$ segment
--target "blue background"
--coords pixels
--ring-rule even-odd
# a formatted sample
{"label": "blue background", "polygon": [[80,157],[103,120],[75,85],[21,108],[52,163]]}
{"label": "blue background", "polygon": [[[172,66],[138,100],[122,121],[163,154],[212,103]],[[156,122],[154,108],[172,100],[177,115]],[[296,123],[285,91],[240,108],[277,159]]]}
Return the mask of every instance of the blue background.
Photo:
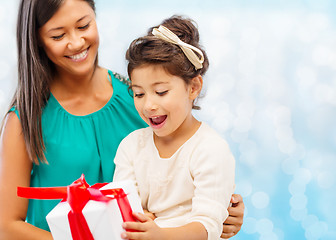
{"label": "blue background", "polygon": [[[205,84],[204,97],[200,99],[201,111],[195,113],[199,119],[207,122],[226,138],[236,158],[236,192],[243,196],[246,207],[243,229],[234,239],[264,240],[305,239],[311,240],[320,239],[328,240],[336,239],[336,174],[336,14],[336,0],[279,0],[275,1],[249,0],[177,0],[163,1],[97,0],[97,19],[101,38],[100,53],[100,65],[126,75],[126,63],[124,55],[128,45],[133,39],[145,33],[149,27],[174,14],[182,14],[193,18],[198,24],[202,43],[207,51],[210,61],[210,68],[204,79]],[[18,1],[0,0],[0,112],[2,116],[7,109],[16,85],[16,58],[15,29]]]}

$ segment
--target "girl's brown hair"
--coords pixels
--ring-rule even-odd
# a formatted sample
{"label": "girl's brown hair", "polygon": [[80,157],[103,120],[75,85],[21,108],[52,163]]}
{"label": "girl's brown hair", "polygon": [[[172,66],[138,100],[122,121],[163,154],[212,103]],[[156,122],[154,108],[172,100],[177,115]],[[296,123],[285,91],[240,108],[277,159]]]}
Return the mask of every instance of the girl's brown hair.
{"label": "girl's brown hair", "polygon": [[[194,46],[201,50],[204,56],[203,68],[196,70],[194,66],[185,55],[179,46],[158,38],[152,35],[153,28],[157,28],[160,26],[156,26],[149,29],[147,35],[134,40],[130,45],[126,53],[126,59],[128,62],[128,74],[131,80],[131,75],[133,70],[145,65],[160,65],[169,74],[180,77],[189,85],[190,80],[199,75],[203,76],[206,72],[209,66],[208,57],[199,42],[199,32],[193,20],[181,16],[175,15],[165,20],[159,25],[163,25],[175,34],[184,42]],[[193,109],[201,109],[197,106],[193,106]]]}
{"label": "girl's brown hair", "polygon": [[[50,94],[49,84],[55,73],[55,69],[54,64],[50,61],[41,45],[38,43],[38,31],[56,12],[64,2],[66,0],[20,0],[17,23],[18,73],[18,85],[9,108],[15,107],[18,110],[23,132],[25,143],[29,157],[37,164],[41,161],[46,162],[44,151],[45,147],[43,139],[41,120],[42,113]],[[95,4],[93,0],[82,0],[89,4],[95,12]]]}

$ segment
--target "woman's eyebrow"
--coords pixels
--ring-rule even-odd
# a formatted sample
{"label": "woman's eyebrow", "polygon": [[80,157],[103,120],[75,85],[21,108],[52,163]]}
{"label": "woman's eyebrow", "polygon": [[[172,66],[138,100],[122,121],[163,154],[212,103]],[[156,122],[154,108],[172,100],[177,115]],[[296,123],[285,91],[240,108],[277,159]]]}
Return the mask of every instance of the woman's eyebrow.
{"label": "woman's eyebrow", "polygon": [[90,15],[86,15],[82,17],[78,20],[77,19],[77,23],[84,19],[85,18],[89,16]]}
{"label": "woman's eyebrow", "polygon": [[[49,32],[62,29],[65,27],[55,27],[57,28],[53,28],[47,31]],[[75,22],[77,23],[81,21],[90,15],[86,15],[82,17]]]}

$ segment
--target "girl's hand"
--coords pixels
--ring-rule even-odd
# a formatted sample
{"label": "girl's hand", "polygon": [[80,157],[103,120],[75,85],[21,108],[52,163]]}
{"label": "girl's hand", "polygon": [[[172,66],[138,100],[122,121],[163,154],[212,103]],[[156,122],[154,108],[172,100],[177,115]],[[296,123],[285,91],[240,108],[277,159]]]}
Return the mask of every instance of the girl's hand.
{"label": "girl's hand", "polygon": [[145,209],[143,209],[145,215],[152,219],[153,220],[157,217],[152,213]]}
{"label": "girl's hand", "polygon": [[[150,217],[145,215],[146,214],[138,213],[133,213],[133,216],[140,222],[124,222],[122,226],[127,231],[121,234],[122,239],[142,240],[144,239],[149,240],[160,239],[164,239],[163,235],[164,235],[163,231]],[[130,232],[127,230],[132,230],[136,232]]]}
{"label": "girl's hand", "polygon": [[244,209],[244,205],[243,200],[241,195],[237,194],[233,194],[231,198],[231,200],[232,206],[228,208],[229,215],[223,225],[223,231],[221,235],[221,238],[230,238],[236,235],[240,230],[243,223]]}

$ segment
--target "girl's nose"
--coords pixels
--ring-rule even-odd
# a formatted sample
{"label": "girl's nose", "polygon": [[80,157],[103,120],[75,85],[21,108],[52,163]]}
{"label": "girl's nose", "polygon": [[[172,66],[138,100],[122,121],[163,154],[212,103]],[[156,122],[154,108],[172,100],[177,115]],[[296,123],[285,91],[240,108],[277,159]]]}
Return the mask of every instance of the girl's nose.
{"label": "girl's nose", "polygon": [[145,110],[148,112],[155,110],[159,107],[158,106],[154,100],[152,98],[148,97],[147,97],[145,103]]}

